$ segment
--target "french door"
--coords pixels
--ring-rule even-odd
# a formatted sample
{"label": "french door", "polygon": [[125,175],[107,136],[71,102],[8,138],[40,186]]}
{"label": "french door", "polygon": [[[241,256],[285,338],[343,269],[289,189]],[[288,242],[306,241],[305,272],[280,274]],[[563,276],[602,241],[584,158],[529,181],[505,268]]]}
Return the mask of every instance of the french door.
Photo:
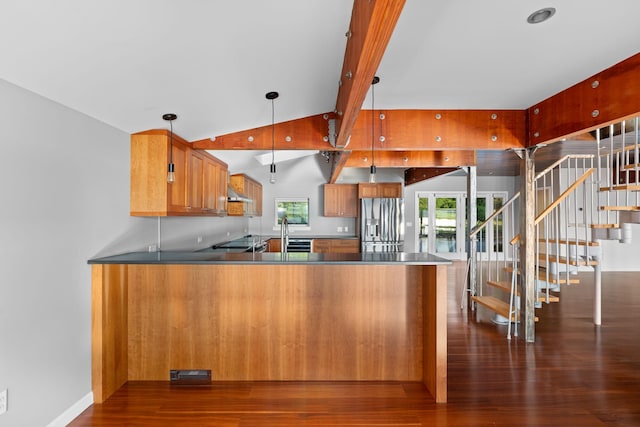
{"label": "french door", "polygon": [[[465,246],[467,225],[466,206],[466,192],[416,192],[416,239],[416,252],[429,252],[448,259],[465,259],[467,255]],[[488,255],[489,252],[502,253],[504,246],[504,218],[497,217],[483,232],[478,241],[478,253]],[[501,206],[506,199],[506,192],[496,193],[478,193],[476,203],[478,224],[483,222],[493,211]]]}

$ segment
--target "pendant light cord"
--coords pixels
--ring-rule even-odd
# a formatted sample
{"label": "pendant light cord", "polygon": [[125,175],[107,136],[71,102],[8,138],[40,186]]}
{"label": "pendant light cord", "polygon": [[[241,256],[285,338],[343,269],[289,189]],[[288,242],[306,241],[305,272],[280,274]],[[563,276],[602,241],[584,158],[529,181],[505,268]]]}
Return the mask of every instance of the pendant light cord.
{"label": "pendant light cord", "polygon": [[173,143],[172,145],[173,133],[172,124],[173,120],[169,120],[170,126],[170,164],[173,164]]}
{"label": "pendant light cord", "polygon": [[275,118],[274,107],[274,99],[271,99],[272,107],[272,164],[275,164],[274,160],[275,134]]}
{"label": "pendant light cord", "polygon": [[375,108],[374,110],[375,102],[375,82],[374,82],[371,87],[372,109],[372,116],[371,121],[372,125],[371,129],[372,133],[371,138],[371,144],[372,166],[375,166],[374,152],[374,148],[375,132],[374,133],[375,125]]}

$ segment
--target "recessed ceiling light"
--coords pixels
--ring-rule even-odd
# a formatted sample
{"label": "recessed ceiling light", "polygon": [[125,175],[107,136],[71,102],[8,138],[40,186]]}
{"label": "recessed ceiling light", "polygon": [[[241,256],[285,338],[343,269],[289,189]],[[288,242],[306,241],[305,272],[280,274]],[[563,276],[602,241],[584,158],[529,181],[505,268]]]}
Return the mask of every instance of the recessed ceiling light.
{"label": "recessed ceiling light", "polygon": [[544,8],[532,13],[527,19],[527,22],[531,24],[535,24],[543,22],[547,20],[552,17],[556,13],[556,9],[552,7],[547,7],[549,8]]}

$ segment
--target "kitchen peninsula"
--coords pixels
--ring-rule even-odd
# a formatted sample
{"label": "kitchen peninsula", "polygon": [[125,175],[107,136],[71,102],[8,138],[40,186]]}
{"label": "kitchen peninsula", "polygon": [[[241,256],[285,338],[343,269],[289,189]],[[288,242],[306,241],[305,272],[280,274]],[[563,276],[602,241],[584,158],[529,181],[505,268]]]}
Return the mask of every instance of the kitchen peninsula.
{"label": "kitchen peninsula", "polygon": [[447,401],[446,265],[450,262],[426,253],[225,253],[201,251],[197,252],[149,252],[131,253],[89,260],[92,267],[92,383],[95,403],[102,402],[127,381],[168,380],[170,369],[210,369],[214,381],[296,380],[395,381],[422,381],[438,403]]}

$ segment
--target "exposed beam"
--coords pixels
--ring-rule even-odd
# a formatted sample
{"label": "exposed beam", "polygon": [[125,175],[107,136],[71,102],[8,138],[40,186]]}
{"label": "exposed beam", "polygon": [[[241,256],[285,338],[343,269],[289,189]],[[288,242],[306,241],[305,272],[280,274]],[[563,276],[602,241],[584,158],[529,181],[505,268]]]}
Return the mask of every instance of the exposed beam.
{"label": "exposed beam", "polygon": [[329,181],[330,185],[331,184],[335,183],[340,175],[346,163],[350,156],[351,152],[347,151],[339,151],[341,152],[336,152],[336,156],[333,157],[333,162],[331,170],[331,175]]}
{"label": "exposed beam", "polygon": [[[297,149],[310,150],[316,149],[325,151],[331,147],[328,142],[328,120],[335,116],[331,113],[327,113],[274,124],[274,145],[276,150],[293,150]],[[272,146],[272,126],[269,125],[215,137],[210,139],[197,140],[192,142],[193,148],[211,150],[230,150],[234,149],[253,150],[270,150]]]}
{"label": "exposed beam", "polygon": [[529,127],[528,146],[552,142],[586,132],[640,113],[640,53],[639,53],[557,94],[552,96],[528,109]]}
{"label": "exposed beam", "polygon": [[[375,151],[374,158],[376,167],[396,167],[400,168],[421,167],[446,167],[469,166],[476,165],[476,155],[475,151],[469,150],[456,150],[454,151]],[[353,151],[346,162],[345,167],[359,167],[368,168],[371,164],[371,151]]]}
{"label": "exposed beam", "polygon": [[336,147],[346,147],[356,120],[370,86],[403,8],[406,0],[354,0],[354,4],[349,29],[338,94],[336,104],[336,112],[338,113]]}
{"label": "exposed beam", "polygon": [[[373,142],[375,151],[467,150],[501,150],[524,147],[526,136],[526,111],[520,110],[376,110]],[[275,124],[275,150],[296,149],[327,151],[338,150],[328,143],[328,120],[333,116],[328,113]],[[193,142],[194,148],[216,150],[242,149],[251,150],[271,150],[271,125],[238,132]],[[371,110],[362,110],[353,128],[349,150],[366,151],[372,148]]]}
{"label": "exposed beam", "polygon": [[[373,141],[376,150],[448,150],[461,149],[502,150],[512,148],[523,148],[526,140],[526,110],[376,110]],[[363,110],[353,130],[349,149],[354,150],[364,150],[371,149],[372,140],[371,133],[371,110]]]}
{"label": "exposed beam", "polygon": [[413,184],[442,175],[450,173],[459,170],[459,168],[451,167],[446,168],[413,168],[407,169],[404,173],[404,182],[405,186]]}

